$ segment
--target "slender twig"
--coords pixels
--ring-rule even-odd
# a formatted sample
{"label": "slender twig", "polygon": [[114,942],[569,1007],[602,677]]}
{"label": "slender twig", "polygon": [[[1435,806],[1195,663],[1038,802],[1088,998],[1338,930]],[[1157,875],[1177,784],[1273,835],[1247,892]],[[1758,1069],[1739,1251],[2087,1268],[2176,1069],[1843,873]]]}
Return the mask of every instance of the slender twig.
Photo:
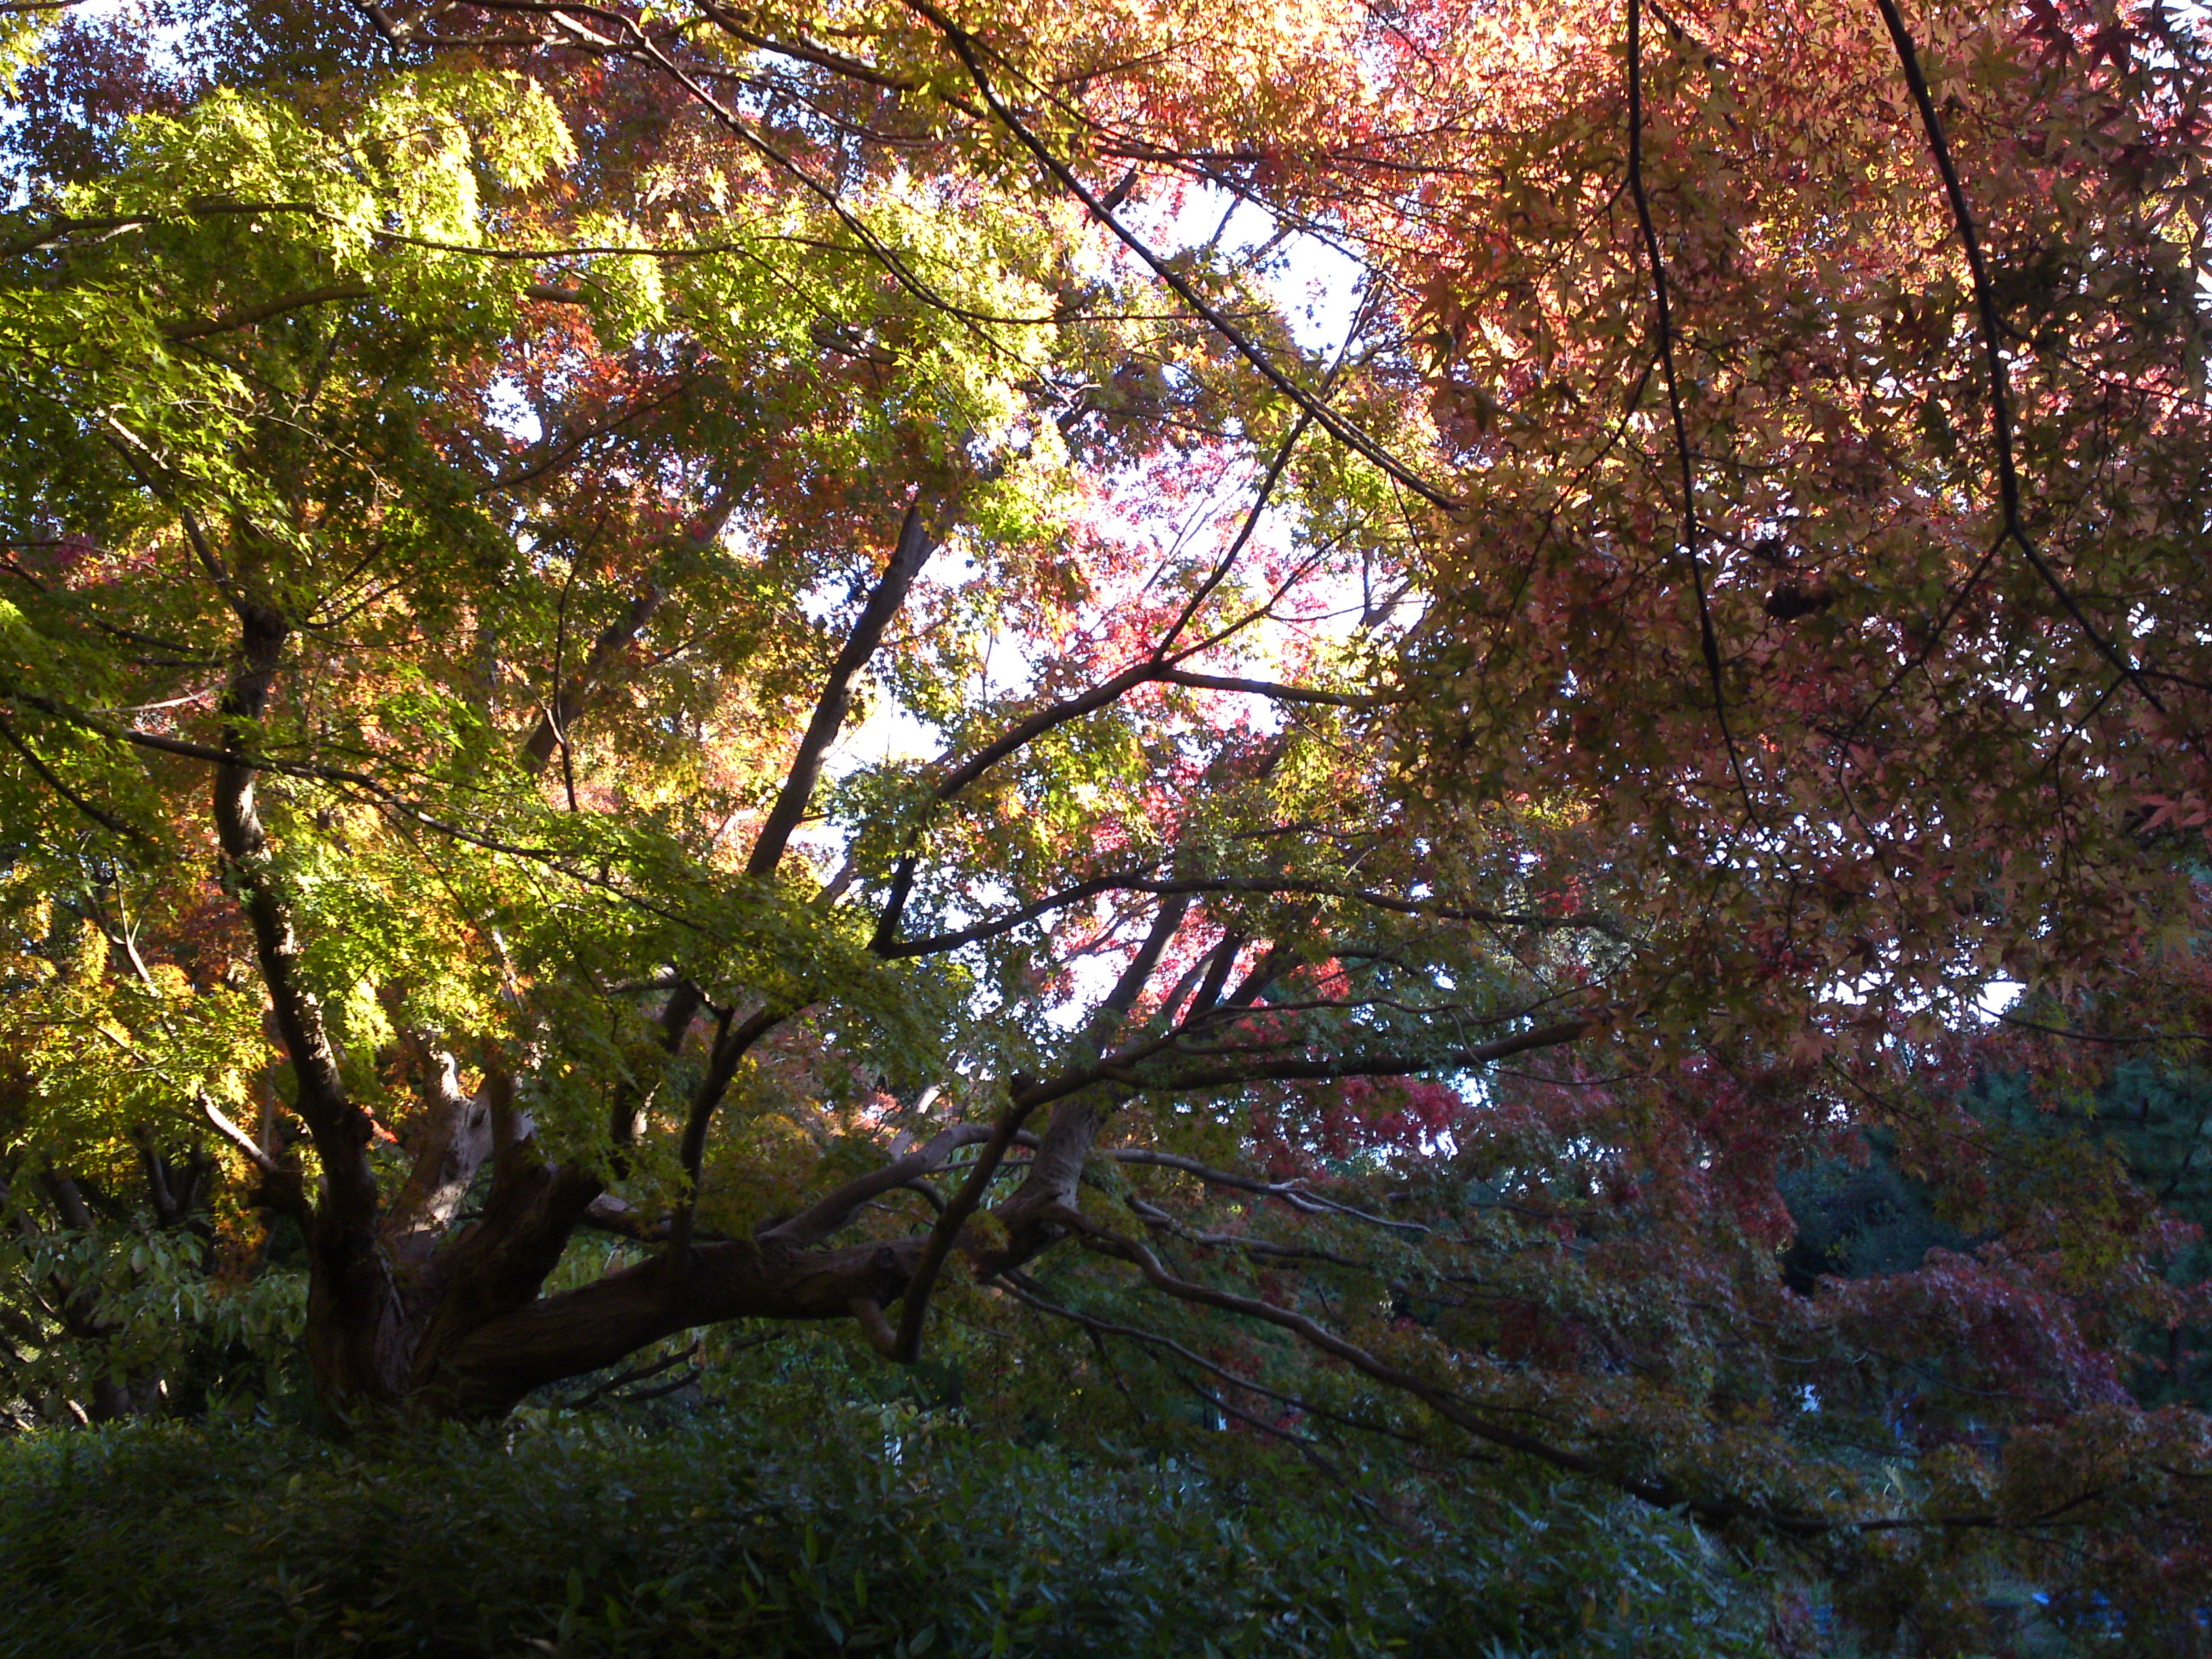
{"label": "slender twig", "polygon": [[1988,380],[1991,437],[1998,477],[2003,538],[2011,539],[2095,649],[2154,709],[2165,714],[2165,706],[2133,664],[2096,625],[2028,534],[2023,520],[2008,366],[2003,347],[2004,329],[1976,222],[1950,150],[1948,137],[1924,74],[1913,39],[1895,0],[1876,0],[1913,99],[1929,148],[1943,186],[1953,221],[1970,274]]}
{"label": "slender twig", "polygon": [[1756,822],[1759,816],[1729,722],[1721,655],[1705,579],[1696,501],[1695,467],[1678,380],[1670,293],[1662,252],[1644,180],[1643,167],[1644,106],[1641,16],[1643,0],[1630,0],[1628,20],[1628,185],[1636,210],[1652,281],[1655,334],[1674,438],[1682,505],[1682,544],[1692,580],[1699,629],[1700,647],[1710,683],[1714,711],[1747,811]]}
{"label": "slender twig", "polygon": [[0,741],[15,750],[48,787],[88,819],[107,832],[143,845],[151,844],[144,831],[88,801],[64,781],[40,756],[16,732],[11,724],[0,716]]}
{"label": "slender twig", "polygon": [[983,63],[979,42],[928,0],[905,0],[909,8],[935,27],[960,61],[994,117],[1054,182],[1079,201],[1096,222],[1105,228],[1261,376],[1339,441],[1427,503],[1449,511],[1461,505],[1431,484],[1321,398],[1289,376],[1217,307],[1170,260],[1134,234],[1050,149],[1003,98]]}
{"label": "slender twig", "polygon": [[1318,1419],[1419,1445],[1431,1443],[1425,1437],[1340,1413],[1306,1399],[1261,1383],[1209,1360],[1175,1340],[1151,1331],[1054,1303],[1044,1297],[1027,1275],[1001,1274],[998,1279],[1016,1298],[1045,1313],[1076,1324],[1095,1334],[1111,1334],[1167,1352],[1221,1379],[1231,1386],[1273,1401]]}
{"label": "slender twig", "polygon": [[[616,1395],[616,1391],[632,1383],[649,1380],[694,1358],[700,1352],[701,1343],[695,1340],[688,1348],[666,1356],[657,1362],[626,1370],[575,1399],[564,1403],[563,1409],[582,1410],[605,1398],[615,1396],[618,1401],[638,1401],[658,1397],[662,1390],[624,1396]],[[681,1379],[676,1387],[685,1386],[696,1378],[696,1373]]]}

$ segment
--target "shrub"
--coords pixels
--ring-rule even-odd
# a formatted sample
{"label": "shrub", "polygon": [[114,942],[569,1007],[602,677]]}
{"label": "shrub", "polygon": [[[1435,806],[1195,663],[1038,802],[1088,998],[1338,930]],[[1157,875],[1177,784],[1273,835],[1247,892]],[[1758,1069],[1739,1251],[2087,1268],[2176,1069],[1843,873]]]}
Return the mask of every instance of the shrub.
{"label": "shrub", "polygon": [[957,1420],[896,1407],[825,1411],[806,1435],[724,1408],[645,1431],[602,1419],[551,1415],[490,1437],[457,1431],[343,1449],[265,1422],[142,1425],[31,1437],[0,1446],[0,1656],[568,1656],[1065,1655],[1717,1655],[1763,1651],[1765,1607],[1684,1522],[1616,1503],[1591,1506],[1557,1489],[1358,1498],[1297,1468],[1267,1481],[1221,1477],[1187,1458],[1080,1454],[971,1434]]}

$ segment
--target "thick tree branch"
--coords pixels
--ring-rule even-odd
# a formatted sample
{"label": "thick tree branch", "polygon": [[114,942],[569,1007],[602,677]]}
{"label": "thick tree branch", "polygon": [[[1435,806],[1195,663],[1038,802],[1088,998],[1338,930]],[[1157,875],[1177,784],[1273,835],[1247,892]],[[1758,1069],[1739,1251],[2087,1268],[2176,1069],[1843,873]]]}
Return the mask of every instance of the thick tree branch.
{"label": "thick tree branch", "polygon": [[535,1125],[516,1099],[515,1081],[503,1071],[488,1067],[480,1092],[488,1110],[493,1150],[491,1187],[477,1218],[446,1243],[407,1285],[410,1307],[430,1309],[428,1319],[406,1361],[405,1390],[416,1390],[439,1372],[447,1353],[482,1325],[530,1304],[556,1265],[571,1236],[604,1188],[600,1176],[587,1165],[555,1165],[542,1156],[536,1143]]}
{"label": "thick tree branch", "polygon": [[[1010,1101],[963,1184],[939,1212],[907,1286],[892,1358],[910,1364],[919,1355],[927,1304],[937,1275],[1030,1115],[1042,1105],[1056,1104],[1055,1113],[1021,1188],[1000,1212],[1021,1236],[993,1257],[990,1272],[1020,1264],[1048,1240],[1028,1223],[1030,1216],[1074,1191],[1085,1152],[1110,1106],[1074,1099],[1104,1075],[1095,1063],[1040,1084],[1017,1076],[1010,1081]],[[1176,896],[1163,906],[1147,938],[1091,1019],[1081,1041],[1094,1054],[1134,1005],[1188,908],[1188,899]]]}
{"label": "thick tree branch", "polygon": [[[1101,1127],[1126,1098],[1126,1091],[1109,1094],[1091,1088],[1062,1091],[1023,1185],[1006,1207],[1004,1218],[1020,1229],[1035,1212],[1074,1201],[1085,1164]],[[1146,936],[1115,983],[1086,1024],[1077,1046],[1094,1078],[1111,1078],[1114,1067],[1105,1058],[1107,1047],[1133,1010],[1193,906],[1190,896],[1177,894],[1165,898]],[[1156,1039],[1141,1048],[1148,1053],[1165,1039]]]}
{"label": "thick tree branch", "polygon": [[1041,1100],[1026,1098],[1018,1079],[1009,1104],[991,1129],[973,1170],[939,1213],[923,1242],[912,1273],[900,1289],[904,1299],[900,1322],[887,1356],[903,1364],[918,1359],[928,1300],[936,1279],[969,1217],[975,1212],[1004,1158]]}
{"label": "thick tree branch", "polygon": [[895,550],[831,668],[781,793],[763,823],[746,864],[747,874],[763,878],[774,874],[790,837],[803,820],[825,756],[842,728],[862,672],[903,605],[914,580],[933,549],[919,500],[908,510]]}
{"label": "thick tree branch", "polygon": [[326,286],[283,296],[252,306],[244,307],[214,318],[177,322],[165,325],[161,331],[163,337],[173,343],[182,343],[242,330],[297,310],[334,302],[366,301],[375,297],[374,290],[366,284],[354,283]]}
{"label": "thick tree branch", "polygon": [[937,1134],[924,1146],[871,1173],[845,1183],[796,1215],[758,1235],[762,1243],[795,1249],[808,1248],[825,1241],[843,1227],[861,1205],[943,1168],[955,1151],[993,1139],[994,1127],[971,1123],[957,1125]]}
{"label": "thick tree branch", "polygon": [[694,1243],[681,1258],[663,1255],[578,1289],[533,1301],[478,1323],[441,1356],[422,1386],[436,1407],[462,1419],[495,1419],[537,1387],[616,1364],[652,1342],[694,1327],[745,1317],[780,1320],[852,1319],[862,1300],[881,1307],[902,1293],[924,1241],[916,1237],[829,1251],[794,1251],[750,1239]]}
{"label": "thick tree branch", "polygon": [[317,1146],[332,1224],[349,1231],[373,1231],[379,1205],[374,1177],[366,1155],[373,1131],[369,1117],[349,1097],[317,997],[303,982],[302,951],[290,905],[282,890],[256,799],[257,768],[248,757],[252,738],[265,713],[290,629],[272,609],[241,605],[241,653],[222,701],[222,748],[215,775],[212,805],[226,878],[250,926],[274,1024],[294,1073],[296,1107]]}
{"label": "thick tree branch", "polygon": [[1164,683],[1184,687],[1260,696],[1277,702],[1368,710],[1384,706],[1395,699],[1369,694],[1343,693],[1235,677],[1213,675],[1178,669],[1168,669],[1152,677]]}
{"label": "thick tree branch", "polygon": [[1585,1019],[1564,1022],[1522,1032],[1486,1044],[1441,1049],[1425,1054],[1353,1054],[1307,1058],[1255,1059],[1212,1067],[1155,1069],[1139,1065],[1103,1064],[1100,1069],[1108,1078],[1142,1092],[1168,1093],[1227,1087],[1263,1081],[1331,1080],[1352,1078],[1405,1076],[1448,1069],[1471,1068],[1525,1052],[1574,1042],[1595,1030],[1596,1022]]}
{"label": "thick tree branch", "polygon": [[450,1053],[436,1052],[428,1056],[434,1069],[424,1084],[428,1107],[408,1176],[392,1202],[383,1230],[395,1263],[410,1267],[418,1266],[433,1252],[450,1225],[476,1174],[494,1150],[493,1099],[489,1090],[469,1095],[459,1085],[457,1061]]}

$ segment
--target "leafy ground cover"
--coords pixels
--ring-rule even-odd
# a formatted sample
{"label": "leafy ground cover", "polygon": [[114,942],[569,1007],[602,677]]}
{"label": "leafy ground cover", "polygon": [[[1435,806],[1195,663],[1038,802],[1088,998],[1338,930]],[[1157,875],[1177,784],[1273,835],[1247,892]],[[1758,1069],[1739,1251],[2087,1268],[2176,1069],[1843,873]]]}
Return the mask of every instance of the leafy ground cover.
{"label": "leafy ground cover", "polygon": [[521,1655],[1746,1655],[1767,1651],[1771,1600],[1669,1517],[1531,1488],[1517,1504],[1438,1503],[1388,1516],[1304,1482],[1224,1480],[1185,1459],[1133,1456],[1116,1464],[1057,1447],[1010,1444],[903,1408],[856,1407],[823,1418],[811,1440],[732,1410],[709,1410],[647,1430],[592,1416],[540,1417],[494,1435],[459,1431],[350,1450],[267,1422],[143,1425],[19,1438],[0,1446],[0,1653],[9,1656]]}

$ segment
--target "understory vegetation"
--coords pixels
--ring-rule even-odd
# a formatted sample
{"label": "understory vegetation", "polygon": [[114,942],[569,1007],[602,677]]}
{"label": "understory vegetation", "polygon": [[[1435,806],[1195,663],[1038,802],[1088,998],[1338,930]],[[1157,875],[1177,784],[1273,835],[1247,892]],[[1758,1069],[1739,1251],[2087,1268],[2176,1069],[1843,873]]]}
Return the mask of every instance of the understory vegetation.
{"label": "understory vegetation", "polygon": [[959,1412],[850,1395],[824,1401],[836,1354],[801,1360],[750,1401],[611,1413],[528,1410],[497,1431],[458,1430],[343,1448],[289,1424],[221,1419],[40,1436],[0,1447],[0,1654],[9,1659],[209,1659],[288,1655],[757,1656],[837,1655],[1283,1656],[1745,1656],[1768,1653],[1773,1592],[1680,1520],[1534,1478],[1454,1496],[1423,1486],[1358,1498],[1317,1471],[1194,1444],[1223,1435],[1193,1415],[1183,1449],[978,1431]]}

